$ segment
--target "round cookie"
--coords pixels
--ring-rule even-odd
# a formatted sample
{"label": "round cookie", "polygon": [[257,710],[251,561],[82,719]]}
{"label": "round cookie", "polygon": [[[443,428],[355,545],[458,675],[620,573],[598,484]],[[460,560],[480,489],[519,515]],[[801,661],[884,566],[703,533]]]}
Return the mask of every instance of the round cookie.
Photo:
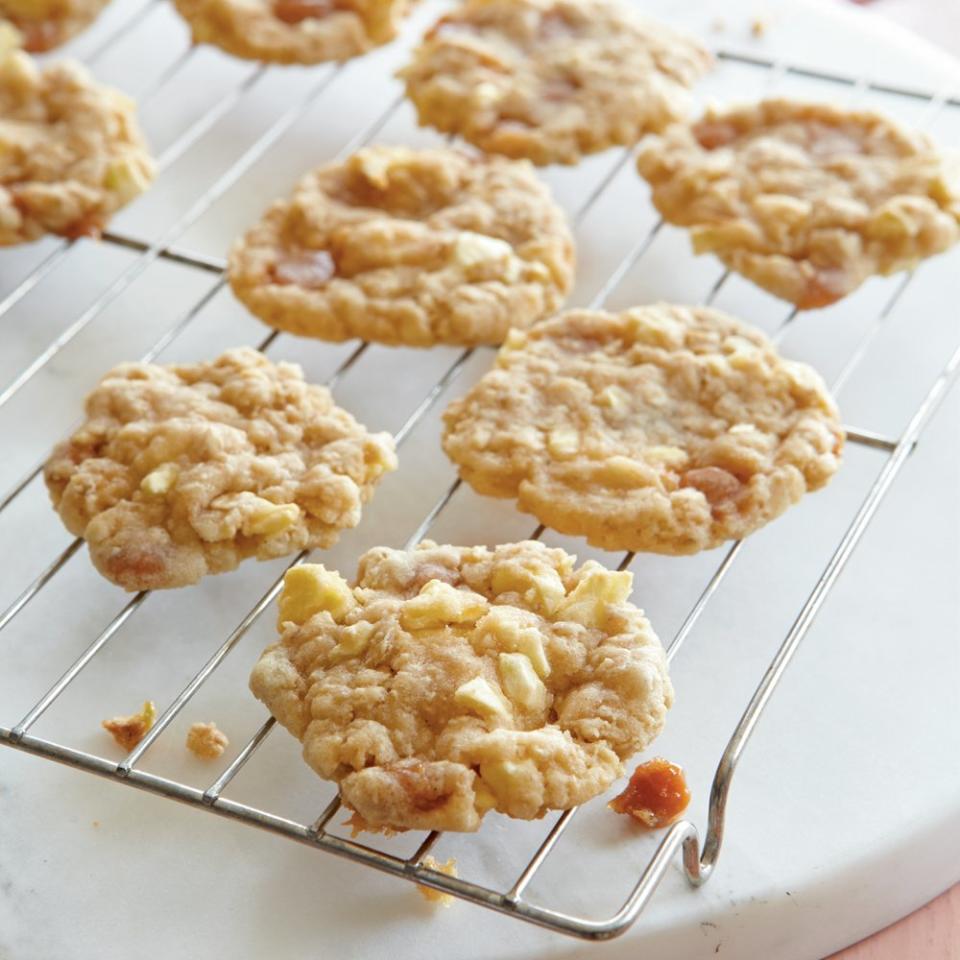
{"label": "round cookie", "polygon": [[376,147],[359,151],[344,162],[320,167],[302,180],[289,200],[278,201],[234,247],[229,259],[229,278],[234,293],[258,318],[278,329],[334,341],[358,337],[387,344],[429,346],[437,343],[469,345],[501,343],[511,327],[525,327],[558,309],[573,280],[573,242],[565,217],[528,164],[496,158],[474,158],[448,148],[416,151],[400,147]]}
{"label": "round cookie", "polygon": [[919,260],[945,250],[960,238],[960,187],[950,182],[946,163],[929,140],[876,113],[777,99],[745,106],[709,110],[698,123],[675,126],[644,143],[638,157],[638,170],[653,186],[652,200],[666,221],[690,228],[695,253],[713,252],[730,268],[803,310],[824,307],[852,292],[871,274],[888,274],[913,267]]}
{"label": "round cookie", "polygon": [[5,21],[17,29],[20,35],[25,50],[34,53],[45,52],[63,44],[91,24],[110,0],[0,0],[0,26]]}
{"label": "round cookie", "polygon": [[49,232],[72,238],[98,235],[114,212],[144,191],[152,180],[155,168],[136,124],[134,103],[121,93],[96,83],[80,65],[66,61],[39,68],[28,55],[18,51],[0,57],[0,246],[36,240]]}
{"label": "round cookie", "polygon": [[711,66],[711,55],[696,41],[607,0],[468,0],[434,26],[400,75],[424,125],[461,136],[488,152],[529,159],[538,164],[575,163],[583,156],[619,144],[632,144],[648,131],[659,130],[686,114],[689,87]]}
{"label": "round cookie", "polygon": [[212,44],[237,57],[284,64],[313,64],[328,61],[342,61],[362,54],[393,39],[411,4],[411,0],[174,0],[175,7],[190,26],[194,43]]}
{"label": "round cookie", "polygon": [[87,541],[95,567],[107,578],[129,591],[186,586],[209,574],[233,570],[244,558],[271,559],[335,543],[341,530],[355,526],[381,475],[396,468],[392,438],[385,434],[372,434],[334,403],[327,388],[304,383],[301,368],[289,363],[275,364],[253,349],[234,349],[209,362],[164,366],[136,363],[123,364],[109,372],[86,400],[86,422],[52,453],[43,473],[53,504],[69,531]]}
{"label": "round cookie", "polygon": [[585,536],[589,543],[606,549],[688,554],[749,534],[828,481],[838,467],[844,437],[836,408],[819,376],[807,365],[783,360],[763,334],[713,309],[659,304],[618,313],[572,311],[512,335],[499,353],[496,367],[446,410],[443,446],[464,479],[481,494],[517,498],[519,507],[559,532]]}
{"label": "round cookie", "polygon": [[303,744],[304,759],[320,776],[338,782],[342,799],[370,829],[476,830],[489,809],[522,819],[542,817],[548,810],[571,808],[603,792],[623,771],[622,762],[657,736],[673,698],[663,649],[641,610],[628,601],[633,574],[609,571],[592,561],[574,570],[575,557],[532,541],[493,548],[438,546],[428,541],[409,552],[376,547],[361,558],[356,586],[318,565],[296,566],[287,574],[279,605],[280,641],[266,649],[251,674],[251,690]]}

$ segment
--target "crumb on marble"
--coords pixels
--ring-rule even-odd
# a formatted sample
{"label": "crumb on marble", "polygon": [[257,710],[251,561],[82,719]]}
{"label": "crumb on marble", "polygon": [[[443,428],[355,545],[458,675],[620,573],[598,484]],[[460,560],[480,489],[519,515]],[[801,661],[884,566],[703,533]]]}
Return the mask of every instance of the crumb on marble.
{"label": "crumb on marble", "polygon": [[198,722],[193,723],[189,729],[186,738],[186,746],[193,754],[202,759],[212,760],[221,757],[229,743],[229,739],[223,732],[218,729],[214,721],[206,723]]}
{"label": "crumb on marble", "polygon": [[128,752],[134,749],[153,726],[156,716],[156,708],[152,699],[144,702],[141,712],[128,716],[116,716],[111,719],[102,721],[102,727],[109,732],[117,744]]}
{"label": "crumb on marble", "polygon": [[[450,894],[417,883],[418,892],[428,901],[448,908],[454,901],[454,897]],[[456,861],[453,857],[442,864],[433,857],[428,855],[422,860],[422,866],[454,878],[457,877]]]}

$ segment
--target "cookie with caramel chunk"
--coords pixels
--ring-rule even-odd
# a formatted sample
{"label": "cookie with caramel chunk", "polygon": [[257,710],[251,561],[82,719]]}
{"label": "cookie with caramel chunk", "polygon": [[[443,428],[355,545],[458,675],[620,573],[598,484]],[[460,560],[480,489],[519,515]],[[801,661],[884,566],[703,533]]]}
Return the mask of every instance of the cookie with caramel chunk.
{"label": "cookie with caramel chunk", "polygon": [[808,366],[782,359],[763,334],[716,310],[660,304],[614,313],[574,310],[512,335],[498,355],[496,367],[445,411],[444,449],[466,481],[482,494],[517,498],[519,507],[560,532],[582,536],[601,548],[688,554],[749,534],[785,511],[806,492],[824,486],[839,466],[843,437],[837,410],[820,377]]}
{"label": "cookie with caramel chunk", "polygon": [[661,644],[641,611],[630,600],[632,574],[608,571],[592,560],[576,569],[574,557],[536,542],[469,548],[423,543],[411,552],[377,547],[362,556],[355,586],[320,565],[303,565],[289,570],[279,604],[280,640],[265,650],[251,675],[251,690],[303,745],[304,760],[322,777],[338,783],[342,799],[368,829],[424,829],[474,831],[491,809],[521,819],[539,818],[551,809],[568,809],[603,792],[623,771],[622,761],[643,748],[658,734],[674,697]]}
{"label": "cookie with caramel chunk", "polygon": [[444,15],[431,29],[400,74],[422,124],[460,136],[487,152],[528,159],[538,164],[577,163],[583,156],[617,145],[632,144],[649,131],[657,131],[685,116],[691,86],[712,65],[710,53],[695,39],[637,14],[633,7],[610,0],[468,0]]}
{"label": "cookie with caramel chunk", "polygon": [[775,99],[742,106],[710,109],[696,124],[675,126],[643,143],[638,158],[638,170],[651,184],[653,202],[666,221],[689,228],[695,253],[713,252],[723,263],[768,291],[806,310],[828,306],[857,289],[869,276],[911,269],[922,259],[943,252],[960,239],[960,183],[956,175],[957,160],[945,157],[925,135],[905,128],[880,114],[864,110],[845,110],[827,104]]}
{"label": "cookie with caramel chunk", "polygon": [[80,64],[66,61],[42,65],[20,50],[4,50],[4,29],[0,23],[0,247],[38,240],[48,233],[73,238],[99,235],[113,215],[148,188],[154,176],[154,165],[137,125],[135,104],[122,93],[97,83]]}
{"label": "cookie with caramel chunk", "polygon": [[19,32],[24,49],[32,53],[45,52],[63,44],[88,27],[98,16],[110,0],[0,0],[0,26],[6,21]]}
{"label": "cookie with caramel chunk", "polygon": [[342,61],[362,54],[393,39],[411,4],[411,0],[174,0],[175,7],[190,26],[194,42],[212,44],[237,57],[276,63],[308,65],[328,61]]}
{"label": "cookie with caramel chunk", "polygon": [[558,309],[573,280],[573,242],[564,214],[527,163],[471,157],[451,149],[411,150],[401,147],[364,148],[346,160],[318,168],[301,181],[290,199],[278,201],[232,249],[228,274],[234,294],[258,317],[280,330],[337,341],[356,337],[387,344],[412,346],[500,344],[511,327],[525,327]]}
{"label": "cookie with caramel chunk", "polygon": [[43,473],[53,504],[69,532],[86,539],[94,565],[104,576],[129,591],[187,586],[207,575],[233,570],[244,558],[271,559],[335,543],[341,531],[358,524],[363,506],[384,474],[397,466],[391,436],[370,433],[348,413],[335,405],[327,388],[306,383],[299,366],[272,362],[255,350],[245,348],[229,351],[213,361],[165,366],[141,363],[122,364],[108,373],[86,400],[86,422],[54,450]]}

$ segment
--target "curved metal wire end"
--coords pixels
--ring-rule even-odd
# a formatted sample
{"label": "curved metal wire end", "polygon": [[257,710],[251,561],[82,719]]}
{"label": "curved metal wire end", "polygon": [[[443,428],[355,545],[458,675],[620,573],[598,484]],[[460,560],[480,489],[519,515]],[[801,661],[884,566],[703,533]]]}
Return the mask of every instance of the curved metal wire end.
{"label": "curved metal wire end", "polygon": [[[633,925],[651,898],[678,851],[682,848],[685,868],[690,863],[688,874],[693,870],[695,876],[702,877],[696,885],[706,879],[710,869],[701,867],[698,852],[698,834],[695,826],[689,821],[683,820],[675,823],[670,827],[644,871],[619,910],[609,920],[593,922],[577,919],[575,930],[568,931],[588,940],[609,940],[621,935]],[[540,915],[552,913],[540,910]]]}

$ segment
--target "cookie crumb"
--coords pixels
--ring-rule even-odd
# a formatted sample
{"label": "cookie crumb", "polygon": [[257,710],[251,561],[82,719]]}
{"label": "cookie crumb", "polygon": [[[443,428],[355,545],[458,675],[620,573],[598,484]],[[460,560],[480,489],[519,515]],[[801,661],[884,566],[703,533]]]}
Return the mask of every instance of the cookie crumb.
{"label": "cookie crumb", "polygon": [[[451,906],[455,899],[452,895],[417,883],[417,889],[426,901],[445,907]],[[456,868],[456,861],[454,857],[442,864],[433,857],[428,855],[422,862],[422,866],[454,878],[458,876]]]}
{"label": "cookie crumb", "polygon": [[726,22],[723,18],[717,17],[711,23],[711,31],[717,33],[721,33],[725,31],[726,27]]}
{"label": "cookie crumb", "polygon": [[95,829],[100,827],[100,821],[96,820],[92,821],[92,825]]}
{"label": "cookie crumb", "polygon": [[219,758],[224,752],[229,743],[228,737],[212,721],[208,723],[197,722],[192,724],[187,733],[186,744],[187,748],[196,756],[203,759],[211,760]]}
{"label": "cookie crumb", "polygon": [[755,16],[751,22],[750,31],[752,36],[756,38],[761,38],[766,35],[769,25],[768,20],[762,16]]}
{"label": "cookie crumb", "polygon": [[102,721],[102,727],[109,732],[117,744],[128,752],[134,749],[153,726],[156,716],[156,709],[153,701],[149,700],[144,702],[142,710],[138,713],[128,716],[116,716],[109,720]]}

